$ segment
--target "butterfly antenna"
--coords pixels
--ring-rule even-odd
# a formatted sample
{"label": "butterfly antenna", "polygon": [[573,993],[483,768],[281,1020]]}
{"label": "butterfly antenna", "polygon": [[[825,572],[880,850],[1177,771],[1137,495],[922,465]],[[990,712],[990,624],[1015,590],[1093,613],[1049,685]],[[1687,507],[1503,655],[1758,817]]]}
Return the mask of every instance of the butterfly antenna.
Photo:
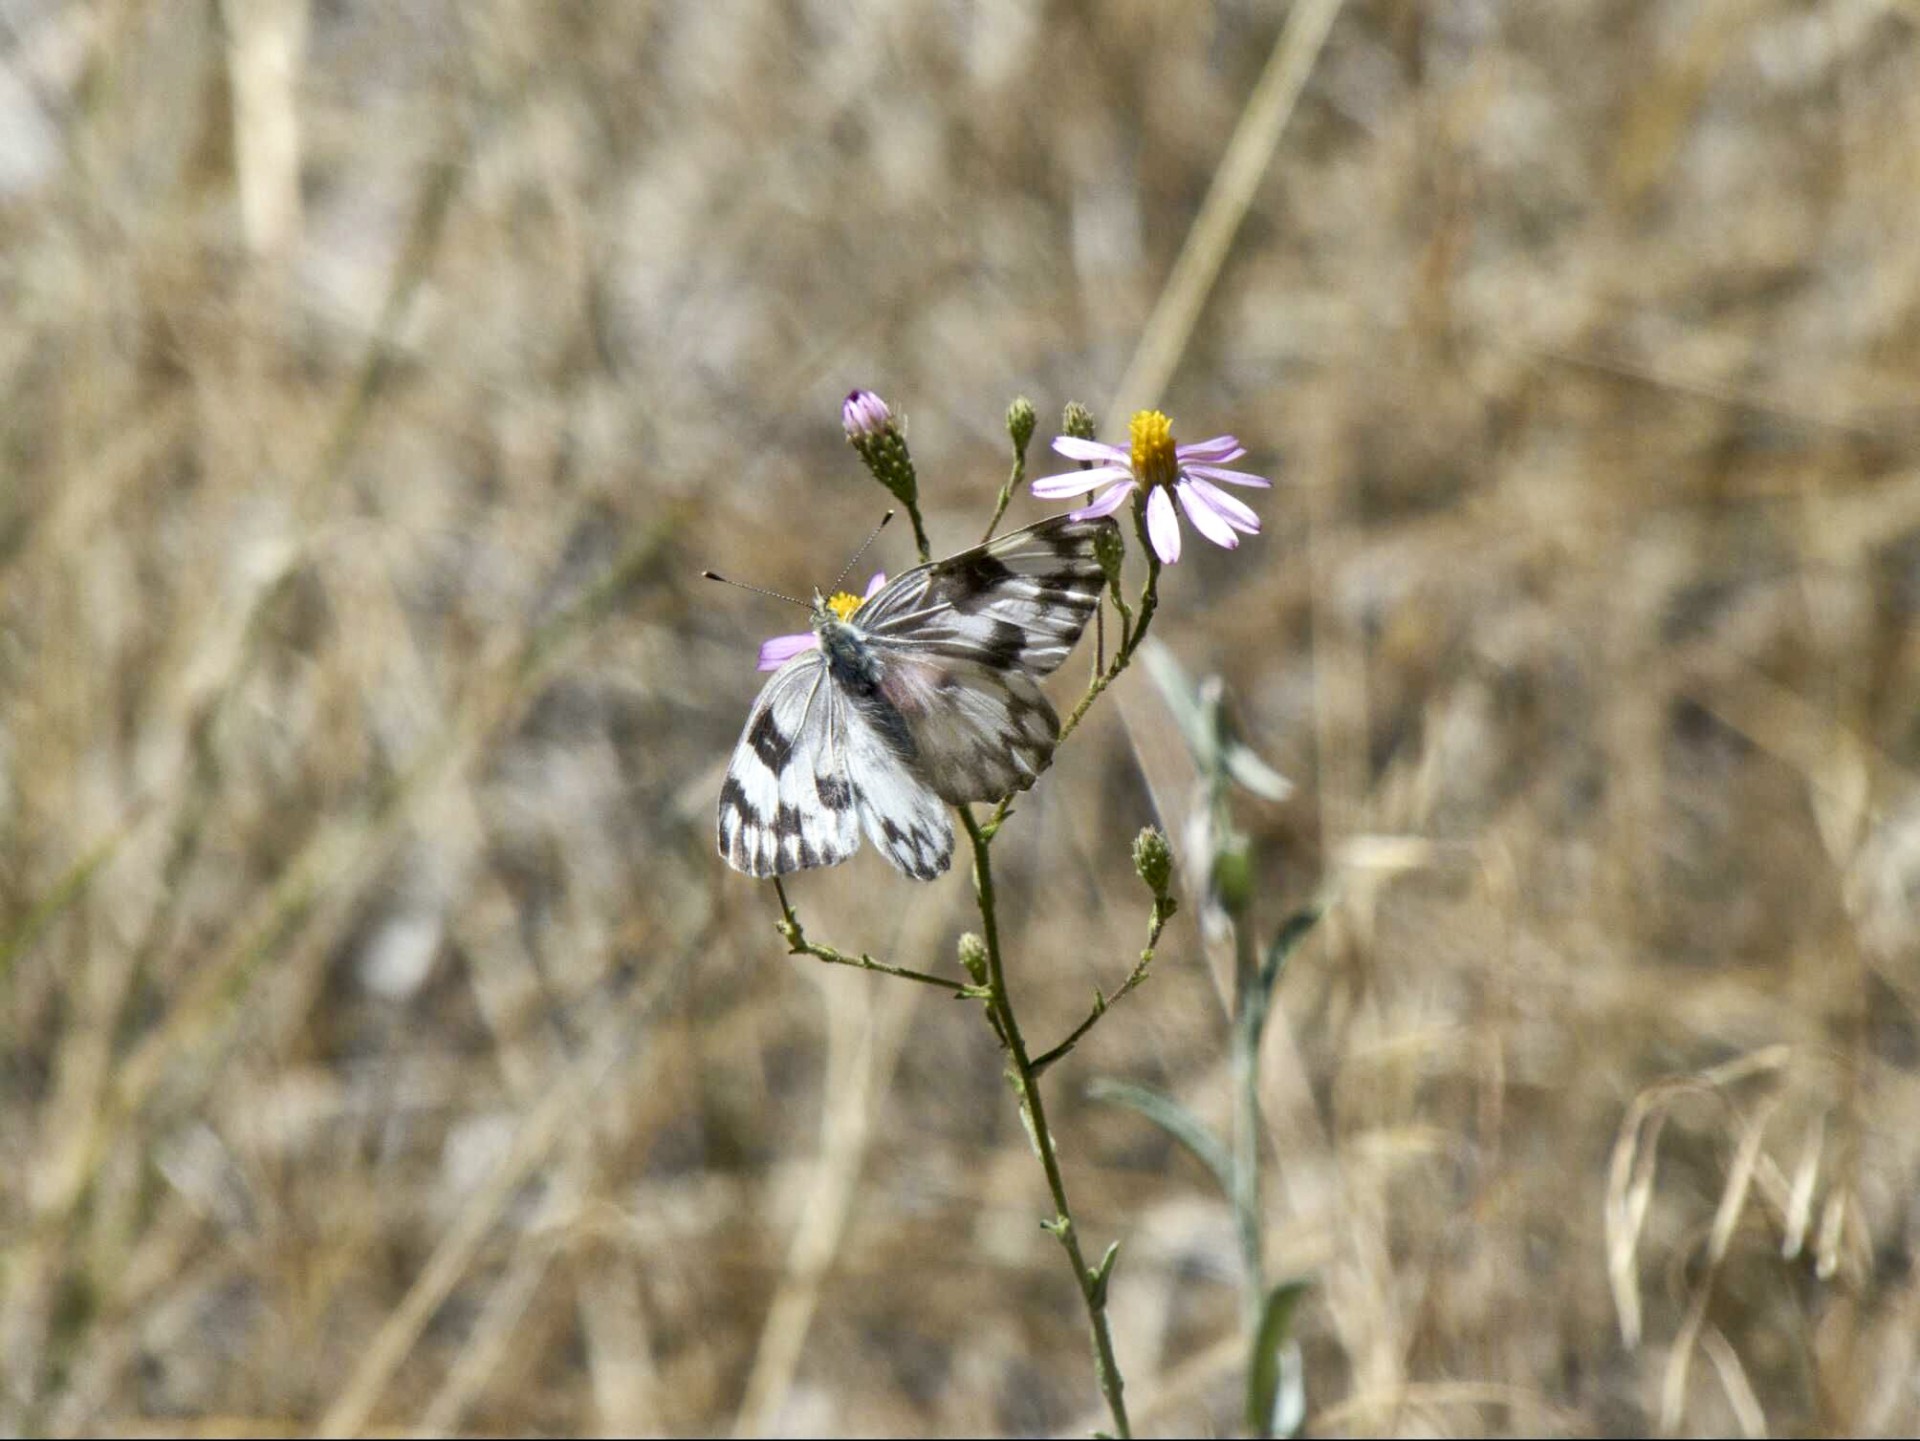
{"label": "butterfly antenna", "polygon": [[776,591],[732,580],[711,570],[703,570],[701,574],[704,578],[772,598],[807,609],[812,609],[809,603]]}
{"label": "butterfly antenna", "polygon": [[890,509],[883,516],[879,523],[850,558],[828,590],[829,595],[836,592],[860,558],[870,547],[893,518],[896,512]]}

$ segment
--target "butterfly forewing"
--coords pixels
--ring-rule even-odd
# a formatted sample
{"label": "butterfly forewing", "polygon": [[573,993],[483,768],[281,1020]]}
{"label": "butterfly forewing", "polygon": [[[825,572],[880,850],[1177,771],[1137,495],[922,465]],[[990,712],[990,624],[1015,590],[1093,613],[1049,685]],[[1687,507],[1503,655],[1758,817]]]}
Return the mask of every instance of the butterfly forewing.
{"label": "butterfly forewing", "polygon": [[858,849],[859,827],[854,790],[847,771],[846,707],[837,698],[819,652],[808,652],[787,663],[767,684],[747,721],[722,786],[717,821],[718,849],[733,867],[751,876],[764,877],[840,862]]}
{"label": "butterfly forewing", "polygon": [[896,577],[855,614],[858,625],[871,640],[888,642],[939,658],[971,660],[997,670],[1017,669],[1035,677],[1048,675],[1064,661],[1096,608],[1105,578],[1094,554],[1094,537],[1116,525],[1108,517],[1076,521],[1064,515]]}

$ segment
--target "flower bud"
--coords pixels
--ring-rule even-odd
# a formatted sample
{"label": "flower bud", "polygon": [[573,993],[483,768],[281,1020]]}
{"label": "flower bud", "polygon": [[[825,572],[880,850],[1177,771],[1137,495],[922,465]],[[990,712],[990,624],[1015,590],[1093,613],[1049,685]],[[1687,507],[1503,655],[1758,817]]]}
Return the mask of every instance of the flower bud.
{"label": "flower bud", "polygon": [[856,389],[848,395],[842,406],[842,420],[848,440],[873,476],[899,501],[917,515],[917,479],[902,429],[888,406],[876,393]]}
{"label": "flower bud", "polygon": [[1063,434],[1082,440],[1094,440],[1096,432],[1095,421],[1090,411],[1079,402],[1069,402],[1064,408],[1062,424]]}
{"label": "flower bud", "polygon": [[1141,830],[1133,845],[1133,858],[1136,871],[1156,899],[1164,899],[1168,894],[1171,879],[1172,853],[1166,836],[1158,827],[1148,826]]}
{"label": "flower bud", "polygon": [[1236,917],[1244,914],[1252,898],[1253,880],[1252,861],[1243,836],[1231,834],[1224,838],[1214,858],[1212,874],[1212,890],[1220,905],[1228,914]]}
{"label": "flower bud", "polygon": [[842,406],[843,425],[849,440],[857,446],[864,440],[880,438],[893,424],[892,413],[882,398],[870,391],[856,390],[848,395]]}
{"label": "flower bud", "polygon": [[1024,456],[1036,428],[1037,418],[1035,408],[1028,398],[1021,396],[1012,401],[1007,414],[1007,430],[1016,450]]}
{"label": "flower bud", "polygon": [[965,932],[959,937],[958,948],[959,960],[970,979],[976,985],[987,984],[988,972],[988,954],[984,940],[977,933]]}

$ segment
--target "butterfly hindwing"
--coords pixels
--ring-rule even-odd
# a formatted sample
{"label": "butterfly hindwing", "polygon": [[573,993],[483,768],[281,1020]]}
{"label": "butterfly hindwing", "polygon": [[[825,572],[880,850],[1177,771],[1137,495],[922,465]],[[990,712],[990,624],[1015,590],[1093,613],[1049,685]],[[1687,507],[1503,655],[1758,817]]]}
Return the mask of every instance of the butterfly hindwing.
{"label": "butterfly hindwing", "polygon": [[748,719],[722,785],[717,822],[718,849],[733,867],[751,876],[764,877],[840,862],[859,848],[859,822],[854,791],[846,769],[849,747],[847,707],[835,694],[820,654],[811,651],[790,661],[768,682]]}
{"label": "butterfly hindwing", "polygon": [[1032,678],[1017,670],[996,671],[982,664],[963,660],[926,661],[917,653],[887,655],[884,643],[875,643],[886,662],[880,682],[881,693],[897,712],[911,738],[921,773],[937,794],[950,803],[997,800],[1012,791],[1030,787],[1049,763],[1060,723],[1053,708]]}
{"label": "butterfly hindwing", "polygon": [[906,736],[886,700],[876,696],[862,702],[845,700],[845,760],[848,771],[857,778],[854,791],[857,812],[869,838],[897,868],[913,879],[931,880],[949,869],[954,840],[951,820],[942,799],[931,790],[910,762]]}
{"label": "butterfly hindwing", "polygon": [[879,664],[879,690],[899,713],[912,740],[921,772],[938,794],[951,803],[995,800],[1032,784],[1049,762],[1059,729],[1058,716],[1034,680],[1055,670],[1079,638],[1097,606],[1105,579],[1094,553],[1095,537],[1113,520],[1059,517],[900,576],[854,616]]}

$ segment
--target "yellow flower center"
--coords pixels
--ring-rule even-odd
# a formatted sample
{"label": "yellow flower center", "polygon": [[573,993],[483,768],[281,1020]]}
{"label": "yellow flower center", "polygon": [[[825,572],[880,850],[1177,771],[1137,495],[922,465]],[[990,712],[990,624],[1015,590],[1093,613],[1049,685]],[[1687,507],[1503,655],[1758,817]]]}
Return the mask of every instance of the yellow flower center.
{"label": "yellow flower center", "polygon": [[1133,474],[1144,485],[1172,486],[1178,475],[1177,455],[1169,418],[1160,411],[1139,411],[1134,414],[1130,423],[1131,455]]}
{"label": "yellow flower center", "polygon": [[826,601],[827,607],[843,622],[849,621],[854,613],[864,603],[863,598],[843,591],[836,593]]}

